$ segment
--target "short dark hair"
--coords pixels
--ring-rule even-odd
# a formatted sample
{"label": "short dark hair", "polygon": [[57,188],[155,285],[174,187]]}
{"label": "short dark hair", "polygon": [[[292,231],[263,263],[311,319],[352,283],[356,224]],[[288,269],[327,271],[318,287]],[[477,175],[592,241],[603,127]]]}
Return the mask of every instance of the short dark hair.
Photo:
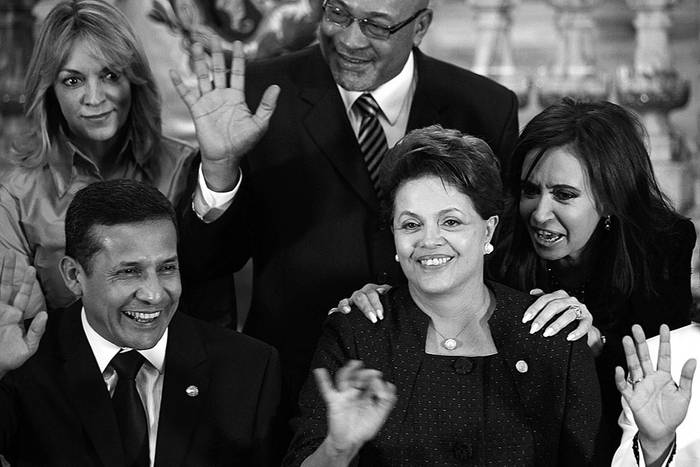
{"label": "short dark hair", "polygon": [[406,182],[426,176],[434,176],[440,178],[444,183],[452,186],[470,198],[477,213],[484,219],[500,214],[504,204],[499,162],[486,142],[478,138],[464,134],[457,130],[444,128],[439,125],[434,125],[425,128],[414,130],[407,134],[385,155],[381,170],[381,183],[388,202],[387,208],[389,219],[393,210],[397,190]]}
{"label": "short dark hair", "polygon": [[646,133],[638,119],[622,107],[609,102],[583,102],[566,98],[545,109],[527,124],[520,135],[511,159],[511,170],[507,176],[508,191],[513,201],[506,215],[513,223],[510,241],[498,275],[511,285],[526,290],[535,287],[535,271],[543,266],[533,248],[525,226],[517,212],[521,194],[521,174],[525,159],[530,152],[535,154],[530,172],[547,151],[556,148],[565,148],[580,161],[588,176],[596,205],[602,216],[610,216],[610,231],[603,231],[602,221],[591,238],[601,238],[604,232],[606,241],[601,243],[601,256],[608,262],[603,270],[610,275],[606,280],[613,290],[628,297],[633,288],[639,288],[654,296],[649,259],[657,253],[663,258],[656,241],[660,235],[669,234],[679,217],[663,195],[657,183],[645,144]]}
{"label": "short dark hair", "polygon": [[93,236],[94,227],[138,223],[160,220],[169,220],[177,227],[175,211],[168,199],[155,188],[142,182],[126,179],[119,179],[93,183],[77,192],[68,209],[65,221],[65,235],[66,239],[65,254],[76,260],[89,275],[90,271],[90,260],[103,247]]}

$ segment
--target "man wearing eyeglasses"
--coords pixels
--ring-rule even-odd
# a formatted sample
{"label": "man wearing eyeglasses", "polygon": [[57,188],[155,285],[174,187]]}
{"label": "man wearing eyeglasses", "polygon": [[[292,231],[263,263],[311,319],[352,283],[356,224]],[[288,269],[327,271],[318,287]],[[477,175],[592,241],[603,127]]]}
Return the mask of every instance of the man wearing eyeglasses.
{"label": "man wearing eyeglasses", "polygon": [[483,77],[424,55],[418,48],[433,18],[427,0],[325,0],[319,31],[319,44],[287,56],[252,64],[245,73],[245,99],[243,95],[244,66],[240,47],[235,49],[230,85],[221,54],[216,48],[209,63],[199,47],[194,50],[195,68],[200,79],[197,87],[189,88],[176,78],[175,83],[193,115],[202,149],[202,160],[192,201],[181,207],[182,259],[185,281],[200,282],[239,269],[252,257],[254,274],[252,303],[244,331],[277,347],[282,358],[286,407],[294,406],[328,309],[364,282],[401,283],[402,275],[394,260],[394,246],[389,229],[380,221],[381,188],[378,184],[378,168],[384,151],[410,130],[438,123],[485,139],[501,159],[505,161],[517,137],[517,99],[512,92]]}

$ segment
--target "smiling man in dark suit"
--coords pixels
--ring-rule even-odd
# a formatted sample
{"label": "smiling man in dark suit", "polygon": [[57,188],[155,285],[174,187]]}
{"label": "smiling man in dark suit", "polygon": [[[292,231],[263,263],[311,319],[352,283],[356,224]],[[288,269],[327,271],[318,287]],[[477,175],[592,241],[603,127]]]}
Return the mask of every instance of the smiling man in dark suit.
{"label": "smiling man in dark suit", "polygon": [[[427,0],[325,0],[319,31],[319,44],[280,58],[252,64],[245,75],[240,47],[234,51],[230,88],[221,55],[214,46],[212,81],[200,47],[194,53],[199,85],[190,89],[175,77],[176,86],[192,113],[202,149],[202,160],[192,200],[180,207],[184,280],[195,283],[236,270],[253,258],[253,302],[243,331],[274,345],[281,352],[285,406],[291,407],[308,372],[308,366],[328,308],[366,282],[401,282],[390,231],[380,220],[381,193],[376,181],[382,154],[409,130],[437,123],[485,139],[504,163],[517,139],[517,100],[514,93],[481,76],[424,55],[417,49],[433,20]],[[252,115],[246,103],[259,106]]]}
{"label": "smiling man in dark suit", "polygon": [[52,314],[48,325],[45,311],[38,314],[24,333],[24,316],[34,280],[32,267],[25,275],[23,285],[13,298],[11,292],[12,268],[4,268],[0,299],[0,451],[14,466],[35,465],[88,466],[271,465],[269,440],[279,399],[279,369],[276,351],[261,341],[193,319],[177,311],[181,289],[178,263],[175,213],[168,200],[154,188],[135,181],[117,180],[92,184],[76,194],[66,216],[66,253],[60,268],[68,288],[83,299],[69,309]]}

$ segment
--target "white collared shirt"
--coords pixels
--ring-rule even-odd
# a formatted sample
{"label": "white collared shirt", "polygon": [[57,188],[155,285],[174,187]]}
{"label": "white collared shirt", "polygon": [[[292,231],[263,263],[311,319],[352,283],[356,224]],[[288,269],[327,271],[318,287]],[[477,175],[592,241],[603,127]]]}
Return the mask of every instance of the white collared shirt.
{"label": "white collared shirt", "polygon": [[[406,130],[417,79],[414,64],[414,55],[411,51],[402,71],[395,77],[369,92],[380,107],[379,120],[387,139],[388,148],[393,147],[400,138],[404,136]],[[337,85],[338,90],[345,107],[347,115],[356,137],[359,133],[361,121],[361,117],[357,111],[352,108],[357,98],[368,91],[349,91]]]}
{"label": "white collared shirt", "polygon": [[[393,147],[396,143],[406,132],[409,116],[418,77],[414,64],[414,55],[412,50],[400,73],[390,80],[369,92],[380,107],[379,120],[387,139],[388,148]],[[199,218],[208,223],[216,220],[229,207],[239,188],[243,177],[241,172],[237,184],[230,192],[214,192],[208,188],[200,165],[198,171],[198,183],[193,197],[192,208]],[[365,92],[349,91],[337,85],[338,90],[346,110],[346,114],[357,138],[360,129],[361,117],[352,107],[357,98]]]}
{"label": "white collared shirt", "polygon": [[[149,349],[138,351],[146,360],[136,376],[135,380],[138,392],[146,412],[148,427],[150,466],[154,466],[159,416],[162,394],[164,369],[164,362],[168,337],[168,329],[155,346]],[[118,377],[115,370],[109,365],[113,357],[121,351],[128,351],[133,349],[122,348],[106,340],[95,331],[87,321],[84,307],[81,312],[81,320],[84,331],[111,398],[114,393]]]}

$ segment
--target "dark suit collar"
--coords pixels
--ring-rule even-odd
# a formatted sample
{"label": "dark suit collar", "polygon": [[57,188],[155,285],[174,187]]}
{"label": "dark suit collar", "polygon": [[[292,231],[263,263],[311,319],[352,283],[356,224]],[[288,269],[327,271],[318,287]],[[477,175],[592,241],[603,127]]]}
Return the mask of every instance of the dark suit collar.
{"label": "dark suit collar", "polygon": [[105,467],[118,467],[124,465],[123,453],[119,441],[120,437],[109,394],[84,332],[80,318],[81,302],[76,302],[63,312],[59,332],[60,339],[59,344],[64,366],[66,391],[84,427],[85,435],[93,445],[95,452]]}
{"label": "dark suit collar", "polygon": [[200,336],[192,327],[191,319],[177,312],[170,323],[168,341],[165,360],[165,370],[156,451],[155,466],[163,466],[182,465],[189,448],[193,431],[199,423],[203,400],[208,397],[209,379],[209,365],[205,345]]}
{"label": "dark suit collar", "polygon": [[320,151],[336,169],[339,176],[371,207],[378,209],[379,204],[373,187],[363,161],[359,146],[347,116],[346,111],[332,75],[318,46],[311,47],[291,72],[291,79],[297,84],[298,96],[308,107],[299,111],[302,116],[301,124]]}
{"label": "dark suit collar", "polygon": [[443,110],[449,103],[444,100],[436,90],[440,90],[445,86],[445,82],[439,82],[445,78],[438,76],[430,70],[430,63],[431,59],[423,54],[418,48],[414,48],[413,50],[417,73],[417,82],[407,125],[407,132],[420,128],[435,124],[441,121],[441,114]]}

